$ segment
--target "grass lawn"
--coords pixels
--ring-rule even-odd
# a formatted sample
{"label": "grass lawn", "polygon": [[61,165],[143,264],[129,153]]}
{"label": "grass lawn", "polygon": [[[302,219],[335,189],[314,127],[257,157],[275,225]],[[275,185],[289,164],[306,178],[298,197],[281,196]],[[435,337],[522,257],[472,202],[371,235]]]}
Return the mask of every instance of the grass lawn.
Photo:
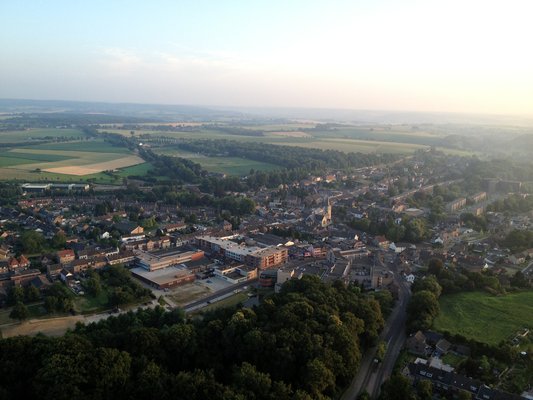
{"label": "grass lawn", "polygon": [[201,312],[205,312],[220,308],[231,307],[235,306],[247,300],[248,296],[246,292],[240,292],[238,293],[211,304],[199,310]]}
{"label": "grass lawn", "polygon": [[34,318],[49,317],[49,314],[44,307],[44,303],[35,303],[37,304],[32,304],[27,306],[29,313],[29,318]]}
{"label": "grass lawn", "polygon": [[533,290],[529,291],[509,294],[505,296],[493,296],[483,292],[466,292],[441,296],[439,301],[441,310],[440,315],[434,320],[434,329],[441,331],[447,331],[453,334],[460,334],[465,337],[496,346],[500,341],[508,339],[523,327],[533,328]]}
{"label": "grass lawn", "polygon": [[190,159],[192,161],[200,164],[205,169],[210,172],[214,172],[225,173],[231,175],[245,175],[249,173],[250,169],[265,171],[269,171],[279,169],[279,167],[273,164],[235,157],[210,157],[170,147],[171,148],[153,148],[156,153]]}
{"label": "grass lawn", "polygon": [[76,311],[82,314],[88,314],[97,312],[105,310],[109,308],[108,303],[109,299],[107,290],[102,290],[98,296],[93,296],[87,295],[81,296],[77,296],[74,302],[74,307]]}
{"label": "grass lawn", "polygon": [[6,309],[5,308],[0,310],[0,325],[9,324],[17,321],[10,318],[9,315],[11,311],[11,307]]}
{"label": "grass lawn", "polygon": [[466,357],[462,356],[453,354],[454,353],[446,353],[442,358],[443,363],[450,365],[455,368],[464,360],[468,357]]}

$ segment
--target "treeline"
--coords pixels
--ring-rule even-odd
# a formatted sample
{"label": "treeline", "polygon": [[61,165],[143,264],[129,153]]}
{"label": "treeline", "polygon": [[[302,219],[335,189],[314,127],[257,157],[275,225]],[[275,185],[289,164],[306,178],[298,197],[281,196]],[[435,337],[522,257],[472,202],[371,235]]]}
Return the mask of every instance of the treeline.
{"label": "treeline", "polygon": [[501,241],[501,245],[510,249],[510,251],[514,253],[526,250],[526,249],[533,248],[533,232],[531,231],[514,229],[505,236]]}
{"label": "treeline", "polygon": [[45,128],[68,127],[72,127],[97,124],[105,124],[131,122],[146,122],[150,119],[124,116],[117,116],[102,114],[74,113],[53,113],[17,113],[2,120],[0,125],[11,130],[15,130],[31,128]]}
{"label": "treeline", "polygon": [[434,319],[440,312],[438,300],[441,294],[449,294],[464,291],[470,291],[483,290],[494,295],[505,294],[507,290],[518,290],[531,288],[531,284],[522,272],[518,271],[510,278],[505,277],[501,282],[499,276],[494,274],[491,270],[480,272],[472,272],[462,268],[445,267],[440,259],[431,259],[428,266],[428,276],[416,279],[411,288],[413,295],[410,300],[407,311],[408,316],[407,325],[409,331],[426,330],[431,327]]}
{"label": "treeline", "polygon": [[350,381],[358,367],[364,348],[374,344],[383,325],[379,304],[373,298],[360,295],[358,288],[337,283],[327,286],[316,277],[307,276],[284,284],[283,291],[253,309],[220,309],[189,321],[178,311],[167,313],[160,307],[125,314],[85,326],[80,324],[74,330],[59,338],[41,336],[8,338],[0,341],[0,390],[3,399],[31,398],[52,399],[178,399],[197,400],[211,399],[304,400],[336,398]]}
{"label": "treeline", "polygon": [[156,177],[167,177],[171,182],[199,184],[199,187],[202,192],[212,194],[218,197],[223,196],[228,192],[241,192],[251,189],[255,190],[264,186],[271,188],[279,186],[281,184],[288,184],[308,177],[310,172],[303,168],[276,170],[267,172],[251,170],[249,175],[244,179],[234,176],[218,177],[212,176],[197,163],[184,158],[159,155],[148,149],[143,148],[139,150],[139,155],[147,161],[151,162],[154,167],[148,174],[153,177],[152,183],[157,183]]}
{"label": "treeline", "polygon": [[221,132],[229,135],[244,136],[252,136],[257,137],[264,136],[263,131],[256,129],[249,129],[237,127],[228,127],[217,126],[213,127],[206,128],[212,130],[216,132]]}
{"label": "treeline", "polygon": [[407,328],[409,332],[414,332],[418,330],[426,330],[431,328],[434,319],[438,316],[440,309],[438,299],[442,292],[442,288],[433,274],[425,277],[417,279],[412,286],[411,290],[413,294],[409,301],[407,309]]}
{"label": "treeline", "polygon": [[334,150],[325,150],[292,146],[283,146],[263,143],[241,142],[223,139],[219,140],[206,139],[204,140],[185,140],[176,146],[184,150],[203,154],[207,156],[223,156],[240,157],[252,160],[269,163],[290,169],[302,168],[312,172],[318,171],[323,172],[329,169],[344,169],[357,168],[395,161],[399,156],[390,154],[380,154],[346,153]]}
{"label": "treeline", "polygon": [[505,274],[501,275],[497,275],[490,269],[480,272],[473,272],[461,267],[457,268],[452,266],[445,267],[440,259],[433,259],[429,261],[428,270],[428,274],[434,276],[437,282],[440,286],[443,294],[448,294],[463,291],[469,291],[484,290],[492,294],[502,294],[509,291],[527,288],[532,286],[522,272],[518,271],[509,278]]}
{"label": "treeline", "polygon": [[429,237],[429,232],[425,220],[421,218],[410,218],[404,217],[399,223],[391,217],[384,221],[382,221],[378,213],[376,213],[368,218],[351,218],[346,224],[355,229],[374,235],[385,235],[388,240],[395,242],[404,241],[412,243],[419,243]]}
{"label": "treeline", "polygon": [[500,212],[528,212],[533,210],[533,196],[523,196],[515,194],[504,199],[500,199],[493,202],[487,206],[487,211]]}
{"label": "treeline", "polygon": [[142,148],[138,151],[140,156],[147,161],[151,162],[154,168],[153,171],[153,175],[164,176],[174,180],[190,183],[199,183],[202,177],[207,176],[207,171],[201,167],[201,165],[185,158],[168,156],[164,155],[159,155],[148,149]]}
{"label": "treeline", "polygon": [[0,206],[7,205],[13,205],[17,203],[19,199],[22,194],[22,190],[20,185],[12,183],[0,182]]}
{"label": "treeline", "polygon": [[[150,202],[161,201],[165,204],[172,205],[178,205],[184,207],[211,207],[221,212],[225,210],[236,216],[241,216],[253,213],[257,204],[250,198],[241,196],[225,195],[222,192],[219,197],[184,189],[174,185],[161,185],[152,187],[151,191],[145,192],[139,191],[135,186],[131,186],[124,190],[116,194],[118,200],[133,200]],[[109,211],[105,203],[98,205],[100,211],[105,210]]]}

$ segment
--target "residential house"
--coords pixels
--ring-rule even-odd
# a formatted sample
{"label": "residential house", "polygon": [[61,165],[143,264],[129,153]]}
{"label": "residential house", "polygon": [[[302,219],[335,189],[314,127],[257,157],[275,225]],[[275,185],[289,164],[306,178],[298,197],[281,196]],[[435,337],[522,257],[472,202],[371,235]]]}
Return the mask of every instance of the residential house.
{"label": "residential house", "polygon": [[74,251],[70,249],[65,249],[67,250],[61,250],[56,252],[56,256],[59,263],[63,264],[67,264],[74,260],[75,259],[75,255]]}
{"label": "residential house", "polygon": [[418,331],[414,334],[413,334],[407,338],[405,346],[408,351],[413,354],[423,356],[427,355],[427,351],[429,347],[426,341],[426,336],[420,331]]}

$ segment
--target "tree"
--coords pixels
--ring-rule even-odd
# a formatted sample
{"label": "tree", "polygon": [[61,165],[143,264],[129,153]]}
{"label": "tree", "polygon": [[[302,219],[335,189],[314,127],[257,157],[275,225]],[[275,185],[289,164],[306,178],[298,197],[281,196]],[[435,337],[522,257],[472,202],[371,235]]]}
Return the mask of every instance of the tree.
{"label": "tree", "polygon": [[439,298],[442,292],[442,288],[438,282],[434,275],[429,275],[423,278],[415,280],[411,288],[413,293],[425,290],[429,291],[434,294],[436,298]]}
{"label": "tree", "polygon": [[417,389],[418,399],[421,400],[432,400],[433,386],[431,382],[431,381],[424,379],[418,382],[416,389]]}
{"label": "tree", "polygon": [[25,288],[24,292],[24,297],[26,302],[35,302],[39,300],[40,300],[41,296],[39,289],[32,284],[30,284]]}
{"label": "tree", "polygon": [[325,364],[321,361],[319,359],[315,358],[307,364],[306,369],[306,377],[305,381],[307,382],[308,391],[316,397],[329,389],[333,389],[335,386],[335,377],[331,370],[327,368]]}
{"label": "tree", "polygon": [[365,390],[362,391],[357,398],[357,400],[371,400],[370,394]]}
{"label": "tree", "polygon": [[472,398],[472,394],[468,391],[461,389],[460,389],[458,393],[458,399],[461,400],[471,400]]}
{"label": "tree", "polygon": [[24,300],[25,295],[24,290],[21,286],[14,286],[9,289],[7,296],[7,300],[6,301],[8,305],[14,305],[19,302],[23,302]]}
{"label": "tree", "polygon": [[87,291],[87,292],[93,296],[97,296],[101,293],[102,289],[100,278],[98,274],[93,274],[91,277],[86,280],[84,284]]}
{"label": "tree", "polygon": [[9,315],[10,318],[15,319],[24,320],[28,318],[29,314],[27,307],[20,301],[16,303],[11,312]]}
{"label": "tree", "polygon": [[410,381],[405,377],[401,375],[396,374],[383,383],[379,399],[382,400],[415,400],[416,398],[415,394]]}
{"label": "tree", "polygon": [[41,233],[34,231],[26,231],[20,236],[20,241],[23,252],[33,254],[42,252],[45,241],[44,237]]}
{"label": "tree", "polygon": [[517,287],[520,288],[527,288],[531,286],[528,279],[527,280],[525,276],[521,271],[517,271],[513,276],[510,281],[511,286]]}
{"label": "tree", "polygon": [[62,249],[65,247],[66,243],[66,237],[64,233],[63,232],[59,232],[55,234],[52,239],[52,247],[54,247],[56,249]]}
{"label": "tree", "polygon": [[44,306],[46,310],[50,313],[55,312],[58,307],[58,298],[54,296],[47,295],[45,298],[44,302]]}
{"label": "tree", "polygon": [[433,275],[437,277],[440,277],[440,275],[444,268],[443,262],[439,259],[434,258],[429,261],[428,268],[428,273]]}
{"label": "tree", "polygon": [[438,315],[440,308],[437,299],[433,293],[425,290],[414,293],[408,304],[407,311],[408,320],[407,324],[410,331],[422,330],[426,330],[430,328],[434,319]]}

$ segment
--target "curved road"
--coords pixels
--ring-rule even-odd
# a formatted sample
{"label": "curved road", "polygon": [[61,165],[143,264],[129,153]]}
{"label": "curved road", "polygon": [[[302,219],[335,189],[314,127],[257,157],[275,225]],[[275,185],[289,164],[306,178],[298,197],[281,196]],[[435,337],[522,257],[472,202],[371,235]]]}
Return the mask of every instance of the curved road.
{"label": "curved road", "polygon": [[410,297],[410,292],[409,285],[395,272],[395,280],[399,287],[399,298],[391,314],[387,320],[384,328],[379,338],[387,344],[387,350],[382,362],[376,366],[374,360],[377,348],[375,347],[368,349],[363,356],[359,370],[352,382],[341,398],[341,400],[349,400],[356,399],[359,394],[365,390],[374,398],[378,397],[382,383],[391,376],[396,360],[405,342],[405,334],[406,312],[407,304]]}

